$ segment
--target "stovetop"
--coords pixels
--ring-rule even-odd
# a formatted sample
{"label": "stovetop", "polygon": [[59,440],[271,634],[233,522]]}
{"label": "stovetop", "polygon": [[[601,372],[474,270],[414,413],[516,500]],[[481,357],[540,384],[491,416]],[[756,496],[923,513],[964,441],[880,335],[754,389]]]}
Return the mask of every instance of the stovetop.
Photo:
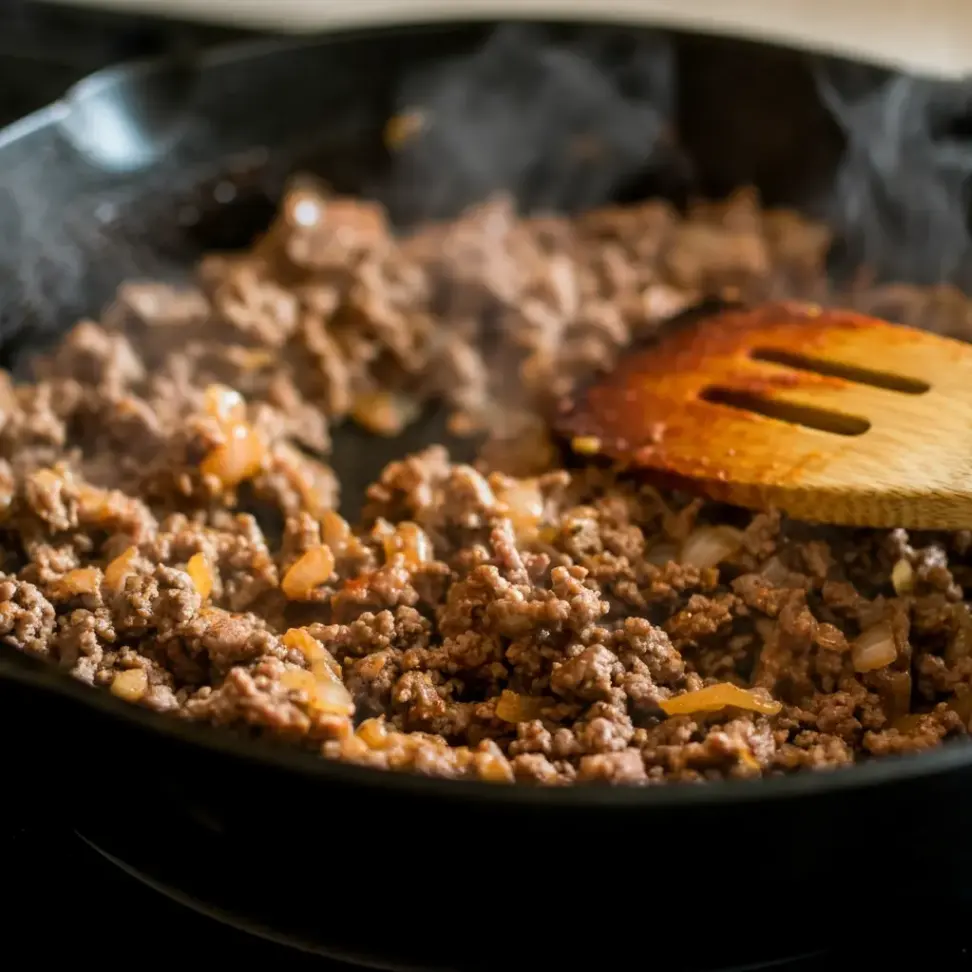
{"label": "stovetop", "polygon": [[[160,963],[185,963],[193,955],[216,957],[228,968],[243,962],[256,966],[265,963],[282,972],[312,968],[321,972],[350,972],[350,966],[292,950],[232,928],[163,896],[109,862],[75,833],[69,792],[40,799],[30,777],[12,779],[10,767],[5,765],[0,786],[0,880],[8,890],[3,942],[7,953],[31,955],[32,965],[70,957],[74,963],[90,958],[107,968],[128,967],[149,957]],[[243,32],[122,16],[59,9],[23,0],[0,0],[0,126],[46,104],[83,76],[107,63],[160,50],[179,33],[206,45],[233,39]],[[894,913],[887,928],[857,930],[853,954],[832,952],[775,966],[788,972],[811,972],[845,966],[849,961],[864,968],[879,965],[886,969],[934,967],[944,972],[972,967],[972,935],[950,934],[948,929],[911,929]],[[904,897],[923,889],[898,889]],[[893,938],[890,955],[885,945]],[[192,902],[205,911],[204,902]]]}
{"label": "stovetop", "polygon": [[91,849],[71,828],[69,797],[63,807],[31,808],[5,797],[9,805],[0,811],[2,883],[9,893],[3,947],[12,955],[28,953],[41,964],[70,958],[74,961],[95,960],[105,969],[131,967],[143,957],[171,967],[186,962],[188,954],[219,955],[229,968],[245,961],[286,972],[313,969],[317,972],[340,972],[350,967],[286,949],[224,925],[165,898],[155,890],[142,886]]}

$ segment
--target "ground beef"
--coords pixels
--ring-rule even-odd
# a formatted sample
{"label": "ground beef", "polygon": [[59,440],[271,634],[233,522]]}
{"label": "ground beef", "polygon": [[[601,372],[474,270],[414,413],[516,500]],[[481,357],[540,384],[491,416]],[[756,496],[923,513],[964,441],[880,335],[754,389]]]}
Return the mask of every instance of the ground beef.
{"label": "ground beef", "polygon": [[[954,290],[893,287],[828,294],[825,229],[790,213],[763,211],[750,193],[681,214],[659,201],[565,218],[520,218],[506,199],[486,203],[455,221],[396,238],[379,206],[325,196],[304,182],[287,194],[275,223],[248,253],[207,257],[192,288],[130,283],[99,321],[80,322],[24,383],[0,374],[0,642],[44,657],[85,682],[174,717],[268,738],[367,766],[497,782],[647,784],[780,774],[920,750],[967,733],[972,712],[972,624],[964,592],[972,582],[971,536],[831,529],[701,503],[610,471],[563,469],[544,420],[553,402],[698,299],[828,298],[965,339],[972,337],[970,304]],[[433,403],[447,407],[451,432],[484,437],[476,464],[456,461],[438,444],[390,463],[367,491],[360,520],[354,527],[337,513],[339,483],[328,463],[332,430],[345,419],[393,436]],[[700,538],[718,524],[731,540],[720,563],[696,561]]]}

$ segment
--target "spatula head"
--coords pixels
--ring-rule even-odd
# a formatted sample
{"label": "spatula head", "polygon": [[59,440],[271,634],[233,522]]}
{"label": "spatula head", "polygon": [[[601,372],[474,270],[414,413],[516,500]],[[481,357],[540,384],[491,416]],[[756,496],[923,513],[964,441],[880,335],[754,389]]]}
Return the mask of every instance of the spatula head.
{"label": "spatula head", "polygon": [[845,525],[947,529],[972,527],[972,346],[848,311],[785,303],[719,313],[673,332],[655,346],[626,354],[618,368],[563,405],[559,426],[579,455],[598,455],[716,499],[754,508],[775,507],[799,518]]}

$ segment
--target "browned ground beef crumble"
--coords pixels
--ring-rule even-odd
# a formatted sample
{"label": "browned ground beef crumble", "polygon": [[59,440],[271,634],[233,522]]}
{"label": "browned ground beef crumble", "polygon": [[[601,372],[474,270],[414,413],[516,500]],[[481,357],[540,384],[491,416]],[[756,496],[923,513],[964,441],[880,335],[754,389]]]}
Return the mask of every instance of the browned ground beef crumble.
{"label": "browned ground beef crumble", "polygon": [[[967,732],[972,709],[972,624],[962,588],[972,582],[972,535],[835,530],[701,504],[604,471],[567,472],[544,432],[544,412],[580,380],[699,297],[827,299],[827,233],[792,213],[762,211],[749,194],[680,215],[661,202],[594,212],[579,218],[518,218],[502,199],[403,239],[391,235],[380,207],[324,197],[306,184],[290,192],[273,227],[249,253],[205,259],[194,289],[127,285],[100,322],[80,322],[25,385],[0,372],[0,637],[8,645],[48,657],[75,677],[172,716],[286,740],[333,758],[419,773],[500,781],[645,783],[769,775],[927,748]],[[453,463],[440,445],[391,464],[369,491],[362,521],[353,531],[334,511],[339,484],[326,464],[330,427],[347,416],[390,435],[433,399],[450,407],[454,431],[492,433],[479,467]],[[964,338],[972,337],[970,304],[954,290],[862,287],[838,296],[843,303]],[[276,509],[283,534],[264,533],[253,510]],[[726,682],[744,688],[724,707]]]}

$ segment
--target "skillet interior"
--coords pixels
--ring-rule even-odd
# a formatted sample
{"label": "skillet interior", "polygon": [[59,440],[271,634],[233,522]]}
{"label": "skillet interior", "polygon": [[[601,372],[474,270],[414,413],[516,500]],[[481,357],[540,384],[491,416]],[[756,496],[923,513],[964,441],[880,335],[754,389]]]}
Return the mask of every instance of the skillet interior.
{"label": "skillet interior", "polygon": [[[635,942],[584,930],[562,933],[564,917],[604,909],[605,928],[641,927],[649,902],[653,921],[682,951],[665,957],[668,967],[705,966],[707,958],[753,960],[806,945],[820,929],[788,926],[788,894],[771,894],[757,904],[765,924],[788,928],[785,947],[776,933],[739,934],[755,920],[745,900],[705,909],[706,941],[699,941],[699,913],[686,905],[708,895],[700,883],[715,875],[718,892],[737,880],[796,888],[805,900],[826,892],[840,864],[861,851],[860,819],[878,836],[892,805],[899,854],[875,854],[868,867],[876,885],[935,886],[943,898],[964,887],[972,852],[962,835],[972,804],[966,773],[972,751],[950,746],[918,758],[886,759],[844,774],[809,774],[781,780],[632,790],[500,788],[371,772],[253,745],[137,710],[3,651],[0,707],[10,768],[23,761],[39,786],[38,762],[51,778],[53,799],[68,802],[95,833],[150,835],[157,855],[176,867],[218,872],[249,900],[262,921],[316,947],[337,948],[377,962],[451,966],[495,969],[499,962],[540,959],[570,968],[587,958],[645,958]],[[78,156],[67,133],[96,97],[115,109],[126,104],[141,70],[112,72],[0,136],[0,217],[5,244],[0,255],[0,337],[4,364],[14,363],[106,300],[120,281],[133,275],[178,276],[202,250],[244,245],[267,222],[288,173],[313,170],[339,189],[384,198],[402,221],[457,210],[482,188],[456,179],[445,196],[424,196],[421,180],[396,181],[381,142],[381,128],[418,72],[476,48],[493,28],[485,26],[376,32],[302,44],[264,45],[211,57],[198,79],[193,112],[157,164],[126,173],[106,171]],[[573,206],[664,191],[678,201],[690,190],[717,194],[746,181],[760,185],[768,202],[817,207],[840,162],[842,136],[816,94],[807,58],[739,42],[675,38],[681,103],[656,90],[659,122],[677,120],[685,139],[677,152],[664,140],[645,145],[585,193],[539,163],[509,180],[522,205]],[[347,430],[337,442],[336,470],[352,495],[387,461],[429,439],[426,425],[390,444]],[[520,904],[535,933],[521,946],[490,925],[496,906]],[[644,888],[630,901],[613,890],[634,879]],[[577,896],[566,904],[554,885],[568,876]],[[911,264],[911,277],[927,279],[934,261]],[[232,202],[216,203],[227,181],[235,188]],[[626,32],[619,50],[630,50],[640,32]],[[435,926],[420,920],[427,905],[435,910]],[[261,835],[284,835],[268,852]],[[873,903],[865,899],[854,913],[861,920]],[[878,268],[902,279],[901,265]],[[845,242],[851,257],[857,241],[850,231]],[[580,30],[557,27],[569,39]]]}
{"label": "skillet interior", "polygon": [[[151,62],[108,69],[77,85],[62,101],[18,123],[0,135],[0,216],[6,238],[0,261],[0,365],[15,368],[82,316],[104,305],[120,282],[135,277],[180,278],[204,251],[245,247],[268,223],[286,180],[294,172],[312,172],[340,191],[380,198],[400,226],[452,215],[496,189],[511,192],[524,210],[575,211],[602,203],[662,195],[679,204],[691,194],[722,195],[738,185],[755,184],[767,202],[823,213],[828,187],[839,173],[844,141],[814,82],[814,72],[862,75],[854,66],[736,40],[572,25],[527,25],[498,41],[514,48],[546,38],[582,55],[617,65],[616,82],[643,119],[645,139],[618,151],[596,174],[568,166],[555,150],[572,117],[551,120],[523,165],[483,178],[430,156],[404,167],[387,153],[381,133],[388,116],[417,104],[452,74],[498,91],[497,102],[478,114],[474,137],[502,139],[510,116],[523,123],[522,94],[536,80],[527,69],[502,79],[468,60],[488,42],[497,44],[496,24],[363,31],[320,40],[250,43],[210,53],[196,65],[184,110],[176,117],[153,118],[152,105],[162,67]],[[432,413],[394,440],[373,436],[349,424],[336,431],[334,462],[349,515],[356,515],[356,499],[387,462],[432,441],[449,441],[442,415]],[[593,104],[584,123],[610,139],[618,118],[604,117]],[[835,251],[853,256],[858,227],[850,225]],[[924,756],[913,770],[933,771],[937,753]],[[81,143],[92,126],[99,134],[92,153]],[[910,276],[928,279],[928,267],[915,263]],[[965,753],[947,753],[946,763],[964,762]],[[866,776],[883,777],[880,767],[869,767]],[[456,455],[470,447],[452,439]]]}

